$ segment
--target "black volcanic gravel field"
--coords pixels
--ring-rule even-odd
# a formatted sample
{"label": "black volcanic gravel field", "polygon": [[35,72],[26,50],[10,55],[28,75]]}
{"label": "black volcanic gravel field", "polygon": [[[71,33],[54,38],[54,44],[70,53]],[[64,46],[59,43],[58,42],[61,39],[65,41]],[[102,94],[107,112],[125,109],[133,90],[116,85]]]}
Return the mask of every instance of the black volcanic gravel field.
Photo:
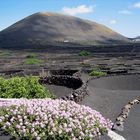
{"label": "black volcanic gravel field", "polygon": [[[81,104],[83,104],[89,106],[94,109],[101,112],[105,117],[109,118],[114,122],[116,118],[119,114],[124,105],[125,105],[130,101],[131,101],[136,98],[140,97],[140,75],[125,75],[121,76],[117,76],[105,77],[89,81],[88,85],[89,91],[89,96],[86,96],[84,99]],[[139,105],[136,105],[131,111],[129,116],[126,121],[124,127],[124,131],[122,132],[118,132],[128,140],[139,140],[140,138],[140,112]],[[104,140],[108,140],[108,138],[104,138]]]}
{"label": "black volcanic gravel field", "polygon": [[68,88],[63,86],[51,85],[47,85],[47,87],[49,90],[50,91],[55,94],[56,97],[58,98],[69,94],[73,89],[72,88]]}

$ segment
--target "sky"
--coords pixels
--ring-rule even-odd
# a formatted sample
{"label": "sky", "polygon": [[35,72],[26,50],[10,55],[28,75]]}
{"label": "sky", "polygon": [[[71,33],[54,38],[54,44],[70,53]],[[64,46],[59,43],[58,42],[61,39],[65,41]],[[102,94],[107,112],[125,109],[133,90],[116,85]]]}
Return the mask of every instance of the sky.
{"label": "sky", "polygon": [[18,21],[32,14],[39,12],[56,12],[74,16],[79,17],[84,19],[88,19],[94,21],[98,23],[103,24],[121,34],[127,37],[133,37],[140,36],[140,0],[0,0],[0,31],[4,29]]}

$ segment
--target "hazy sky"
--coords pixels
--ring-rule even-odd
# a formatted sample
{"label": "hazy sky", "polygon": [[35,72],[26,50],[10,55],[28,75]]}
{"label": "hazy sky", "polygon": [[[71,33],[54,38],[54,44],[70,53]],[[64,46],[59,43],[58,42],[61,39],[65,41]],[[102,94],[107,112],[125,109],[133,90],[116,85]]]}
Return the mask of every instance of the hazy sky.
{"label": "hazy sky", "polygon": [[105,25],[122,34],[128,37],[134,37],[140,35],[140,0],[0,0],[0,30],[1,30],[20,20],[25,17],[37,12],[44,12],[48,11],[53,12],[58,12],[75,16],[92,20]]}

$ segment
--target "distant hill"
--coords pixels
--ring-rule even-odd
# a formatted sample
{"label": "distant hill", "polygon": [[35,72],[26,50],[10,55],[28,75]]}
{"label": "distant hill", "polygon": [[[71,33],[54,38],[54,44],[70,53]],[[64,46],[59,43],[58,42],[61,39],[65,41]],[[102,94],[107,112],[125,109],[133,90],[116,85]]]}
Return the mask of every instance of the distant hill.
{"label": "distant hill", "polygon": [[133,38],[133,41],[136,42],[140,42],[140,36],[135,37],[137,38]]}
{"label": "distant hill", "polygon": [[140,36],[135,37],[138,39],[140,39]]}
{"label": "distant hill", "polygon": [[46,45],[49,43],[48,42],[53,44],[55,42],[64,43],[68,43],[99,44],[112,44],[127,43],[131,40],[117,33],[105,26],[92,21],[86,20],[71,16],[67,16],[62,14],[51,13],[47,12],[48,13],[36,13],[32,15],[27,17],[20,21],[14,24],[0,32],[0,46],[13,46],[34,45]]}

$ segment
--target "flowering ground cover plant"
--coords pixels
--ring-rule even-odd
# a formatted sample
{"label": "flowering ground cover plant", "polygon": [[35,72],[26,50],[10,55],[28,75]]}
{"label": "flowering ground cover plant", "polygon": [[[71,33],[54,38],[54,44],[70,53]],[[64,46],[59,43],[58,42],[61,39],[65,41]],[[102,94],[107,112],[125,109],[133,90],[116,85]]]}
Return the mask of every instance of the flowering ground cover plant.
{"label": "flowering ground cover plant", "polygon": [[86,106],[77,104],[75,102],[71,101],[58,100],[58,99],[54,100],[50,99],[33,99],[29,100],[25,99],[20,99],[20,100],[4,102],[0,102],[0,128],[2,129],[9,134],[15,137],[16,138],[32,140],[36,139],[37,140],[90,140],[94,139],[94,137],[102,135],[103,133],[107,133],[107,129],[109,129],[113,126],[110,120],[106,119],[98,112]]}
{"label": "flowering ground cover plant", "polygon": [[6,79],[2,77],[0,77],[0,98],[29,98],[27,99],[34,98],[46,98],[46,97],[50,98],[54,98],[54,96],[46,87],[42,85],[38,82],[39,78],[34,76],[28,76],[24,77],[15,77],[7,79]]}

